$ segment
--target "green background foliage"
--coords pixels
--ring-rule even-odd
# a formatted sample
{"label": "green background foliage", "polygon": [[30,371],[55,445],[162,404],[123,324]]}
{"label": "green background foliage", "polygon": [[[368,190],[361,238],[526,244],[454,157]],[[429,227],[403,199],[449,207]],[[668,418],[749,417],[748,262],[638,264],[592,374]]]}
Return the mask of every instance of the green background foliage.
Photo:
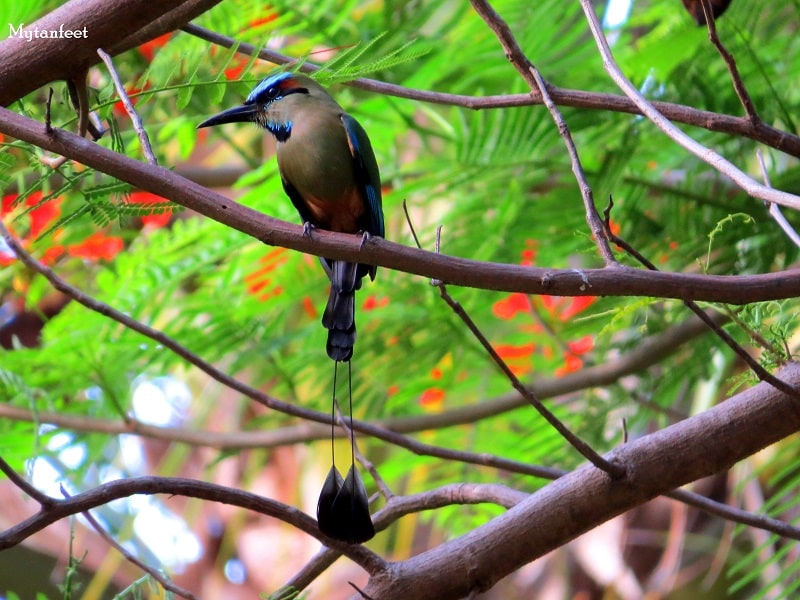
{"label": "green background foliage", "polygon": [[[442,226],[442,253],[479,260],[562,268],[602,267],[585,222],[583,204],[561,139],[544,106],[473,111],[368,93],[335,83],[362,75],[412,88],[479,96],[528,92],[526,86],[506,60],[494,36],[465,2],[271,2],[224,1],[196,22],[247,43],[279,45],[282,53],[319,64],[330,60],[320,78],[368,131],[381,168],[388,240],[413,245],[401,203],[406,202],[423,247],[432,249],[437,226]],[[319,321],[328,283],[317,262],[292,251],[276,250],[209,220],[176,211],[169,227],[142,229],[140,216],[175,207],[128,204],[129,187],[71,161],[52,173],[37,148],[8,139],[0,148],[0,183],[20,192],[11,226],[24,238],[30,228],[27,196],[41,191],[41,205],[60,197],[60,218],[28,246],[40,258],[50,247],[77,244],[96,231],[121,239],[125,248],[107,261],[62,255],[53,266],[82,291],[169,335],[203,358],[279,399],[327,411],[333,378]],[[637,115],[563,108],[600,210],[613,195],[612,219],[625,239],[664,270],[734,275],[775,271],[793,266],[799,253],[759,203],[669,141],[652,125]],[[353,367],[354,415],[363,420],[429,414],[494,400],[512,388],[427,280],[380,268],[376,282],[364,285],[357,306],[359,335]],[[283,220],[298,221],[282,190],[270,144],[255,127],[226,127],[205,135],[194,129],[203,118],[242,101],[252,86],[275,68],[177,31],[149,58],[138,50],[115,58],[162,165],[179,169],[191,164],[209,172],[233,164],[242,174],[229,189],[239,202]],[[34,410],[118,421],[131,413],[133,393],[140,381],[172,376],[188,384],[192,399],[182,426],[200,428],[221,391],[171,352],[74,302],[46,323],[37,348],[17,347],[0,353],[1,402]],[[451,287],[451,292],[526,383],[535,384],[582,366],[607,363],[689,316],[681,302],[658,299],[597,298],[570,315],[571,299],[515,298],[525,309],[503,314],[509,294]],[[602,453],[621,442],[623,415],[632,438],[668,424],[675,415],[692,415],[753,380],[719,339],[705,335],[628,382],[576,392],[555,402],[553,411],[575,432]],[[743,114],[723,63],[677,2],[637,2],[612,47],[624,71],[648,97],[727,114]],[[800,99],[796,2],[736,2],[718,24],[721,37],[734,56],[763,121],[793,132]],[[549,83],[570,88],[612,93],[577,2],[495,2],[496,7]],[[466,425],[424,432],[426,443],[493,454],[522,462],[570,469],[583,461],[532,409],[524,408]],[[413,455],[364,438],[360,449],[375,462],[383,478],[399,490],[418,491],[447,483],[499,481],[530,492],[546,481]],[[737,315],[742,323],[725,327],[773,368],[798,329],[796,300],[719,309]],[[754,461],[751,474],[768,490],[768,510],[778,516],[796,513],[796,440],[788,440],[765,462]],[[91,76],[91,105],[112,130],[99,143],[141,160],[139,143],[103,67]],[[2,456],[21,472],[33,455],[57,464],[63,447],[50,444],[55,431],[33,423],[2,419]],[[58,467],[64,480],[79,490],[94,469],[117,461],[118,443],[105,434],[74,430],[68,440],[85,451],[77,469]],[[498,513],[494,506],[456,506],[423,516],[441,537],[456,537]],[[759,179],[755,141],[687,127],[689,133]],[[0,270],[0,289],[34,309],[51,288],[16,262]],[[740,530],[727,561],[731,598],[755,590],[751,539]],[[774,187],[800,192],[798,160],[763,146]],[[275,413],[251,415],[247,398],[238,400],[242,429],[277,429],[297,422]],[[16,2],[0,6],[0,22],[30,22],[55,4]],[[53,124],[74,129],[76,120],[61,84],[54,84]],[[785,598],[799,582],[788,552],[777,556]],[[379,551],[399,551],[403,520],[374,542]],[[13,108],[43,121],[43,91],[22,100]],[[177,473],[185,447],[175,445],[160,474]],[[706,553],[712,531],[687,541],[693,551]],[[756,331],[778,350],[765,352],[747,332]],[[587,340],[593,344],[567,360],[569,344]],[[328,458],[325,442],[309,444],[321,464]],[[248,469],[257,470],[267,453],[252,453]]]}

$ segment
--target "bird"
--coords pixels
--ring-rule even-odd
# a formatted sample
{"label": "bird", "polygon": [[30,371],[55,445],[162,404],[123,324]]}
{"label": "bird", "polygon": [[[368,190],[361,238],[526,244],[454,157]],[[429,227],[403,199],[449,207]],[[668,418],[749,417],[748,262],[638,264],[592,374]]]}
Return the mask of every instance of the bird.
{"label": "bird", "polygon": [[[686,9],[692,16],[698,26],[705,26],[707,23],[701,0],[682,0],[683,4]],[[732,0],[709,0],[709,7],[715,21],[722,15],[729,6]]]}
{"label": "bird", "polygon": [[[339,105],[324,87],[308,76],[297,73],[284,72],[266,78],[253,89],[243,104],[224,111],[203,121],[198,128],[236,122],[253,122],[273,135],[276,141],[277,162],[284,190],[302,219],[305,233],[310,234],[316,228],[335,232],[385,237],[379,170],[370,141],[363,127]],[[352,356],[356,337],[355,312],[355,294],[366,274],[374,281],[376,266],[322,258],[321,262],[330,280],[331,286],[328,301],[321,322],[328,331],[326,347],[328,356],[335,361],[349,361]]]}
{"label": "bird", "polygon": [[[344,111],[326,89],[312,78],[299,73],[283,72],[265,78],[255,86],[243,104],[226,110],[203,121],[197,128],[240,122],[254,123],[275,137],[278,168],[284,190],[302,219],[305,234],[311,236],[314,229],[362,235],[362,243],[372,236],[385,237],[379,169],[368,135],[358,121]],[[351,394],[350,407],[351,468],[344,479],[336,468],[334,455],[318,501],[316,518],[321,532],[332,538],[349,544],[366,542],[375,535],[364,484],[355,466]],[[334,362],[333,401],[335,407],[336,369],[339,362],[347,362],[349,368],[356,339],[355,310],[355,293],[367,275],[374,281],[376,266],[321,257],[320,261],[332,285],[321,322],[328,331],[326,353]],[[332,454],[333,450],[333,424],[336,420],[332,410]]]}

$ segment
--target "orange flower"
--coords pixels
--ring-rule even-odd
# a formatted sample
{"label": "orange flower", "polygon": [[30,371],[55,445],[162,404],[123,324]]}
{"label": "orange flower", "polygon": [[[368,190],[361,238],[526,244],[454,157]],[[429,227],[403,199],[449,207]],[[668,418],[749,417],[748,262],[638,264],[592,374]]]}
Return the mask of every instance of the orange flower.
{"label": "orange flower", "polygon": [[302,300],[302,305],[304,312],[308,315],[313,319],[317,319],[317,314],[312,301],[309,296],[305,296]]}
{"label": "orange flower", "polygon": [[495,350],[499,356],[505,360],[510,360],[528,357],[534,353],[535,349],[535,345],[531,343],[516,346],[508,344],[496,345]]}
{"label": "orange flower", "polygon": [[224,74],[227,80],[232,81],[238,80],[242,74],[248,62],[244,57],[237,57],[231,60],[224,72]]}
{"label": "orange flower", "polygon": [[495,347],[497,354],[505,361],[509,368],[514,374],[519,376],[529,372],[532,368],[529,358],[535,352],[535,346],[532,342],[526,344],[518,345],[502,344]]}
{"label": "orange flower", "polygon": [[138,47],[139,52],[146,58],[148,62],[151,62],[157,50],[165,45],[172,35],[172,33],[166,33],[148,41]]}
{"label": "orange flower", "polygon": [[[35,206],[28,214],[30,229],[27,239],[35,239],[42,233],[47,230],[52,223],[57,220],[61,213],[61,197],[53,198],[44,203],[40,204],[42,200],[43,195],[41,191],[37,191],[30,194],[25,200],[25,206],[29,208]],[[12,206],[17,202],[18,194],[10,194],[3,197],[2,202],[2,215],[7,214],[12,210]]]}
{"label": "orange flower", "polygon": [[440,408],[445,396],[445,391],[440,388],[433,387],[425,390],[419,400],[420,405],[428,409],[435,409]]}
{"label": "orange flower", "polygon": [[40,260],[46,265],[51,265],[55,264],[56,260],[65,253],[66,249],[61,245],[57,245],[51,247],[46,250]]}
{"label": "orange flower", "polygon": [[538,250],[539,245],[537,240],[527,239],[525,243],[526,247],[521,253],[522,259],[520,262],[521,265],[526,266],[533,266]]}
{"label": "orange flower", "polygon": [[560,296],[541,295],[541,300],[543,305],[548,312],[562,321],[566,321],[583,311],[594,303],[598,297],[592,296],[560,297]]}
{"label": "orange flower", "polygon": [[380,307],[385,307],[389,301],[388,297],[384,297],[379,299],[374,295],[369,295],[365,300],[362,306],[363,310],[370,311]]}
{"label": "orange flower", "polygon": [[571,353],[567,352],[564,355],[565,364],[561,367],[555,370],[554,374],[556,377],[560,377],[572,372],[578,371],[583,365],[583,361],[577,356]]}
{"label": "orange flower", "polygon": [[578,356],[586,353],[590,351],[594,348],[594,338],[589,334],[578,340],[572,341],[568,343],[568,347],[571,353]]}
{"label": "orange flower", "polygon": [[260,294],[259,293],[271,284],[271,278],[267,276],[270,272],[274,270],[288,259],[285,248],[275,248],[260,258],[258,262],[264,266],[248,274],[244,278],[247,291],[253,295],[258,295],[259,300],[263,301],[273,296],[281,295],[283,289],[279,286]]}
{"label": "orange flower", "polygon": [[278,18],[277,12],[273,12],[267,9],[266,14],[262,17],[252,20],[249,24],[249,28],[252,29],[262,25],[268,24],[274,21]]}
{"label": "orange flower", "polygon": [[530,309],[530,304],[527,295],[520,293],[512,293],[504,299],[496,302],[493,306],[492,311],[495,316],[504,320],[510,320],[519,312],[528,312]]}
{"label": "orange flower", "polygon": [[[127,201],[130,204],[139,204],[144,205],[162,203],[166,201],[163,197],[144,191],[137,191],[129,194]],[[158,214],[145,215],[141,217],[142,222],[145,226],[149,226],[155,228],[159,228],[168,224],[172,215],[172,209]]]}
{"label": "orange flower", "polygon": [[71,245],[67,247],[67,255],[93,261],[102,259],[107,260],[111,260],[123,249],[124,244],[121,238],[112,236],[107,236],[101,232],[96,232],[78,244]]}

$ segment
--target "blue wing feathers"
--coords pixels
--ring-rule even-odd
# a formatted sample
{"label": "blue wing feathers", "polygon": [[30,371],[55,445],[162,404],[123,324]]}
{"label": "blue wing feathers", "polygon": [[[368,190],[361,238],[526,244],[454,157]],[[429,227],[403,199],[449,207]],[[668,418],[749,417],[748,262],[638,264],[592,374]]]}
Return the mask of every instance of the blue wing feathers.
{"label": "blue wing feathers", "polygon": [[365,231],[375,236],[384,237],[384,220],[382,205],[379,169],[368,137],[362,126],[350,115],[342,114],[341,119],[347,135],[348,143],[354,163],[357,182],[368,205]]}

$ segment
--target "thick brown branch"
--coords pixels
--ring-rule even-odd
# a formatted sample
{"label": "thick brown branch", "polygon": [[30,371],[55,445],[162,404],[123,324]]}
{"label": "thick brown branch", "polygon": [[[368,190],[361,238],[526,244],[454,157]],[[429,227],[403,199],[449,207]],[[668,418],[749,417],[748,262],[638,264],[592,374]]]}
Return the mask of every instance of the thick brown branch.
{"label": "thick brown branch", "polygon": [[24,37],[12,36],[0,42],[0,106],[6,106],[51,81],[72,79],[84,73],[89,67],[98,63],[97,48],[104,48],[113,56],[181,26],[215,5],[220,0],[164,0],[158,3],[147,0],[71,0],[25,28],[29,31],[85,31],[87,37],[55,38],[33,38],[29,40]]}
{"label": "thick brown branch", "polygon": [[[615,483],[602,471],[587,465],[560,478],[495,519],[463,536],[393,566],[393,570],[373,576],[365,592],[375,599],[413,597],[417,600],[444,600],[461,598],[476,590],[486,590],[504,576],[613,517],[658,495],[695,480],[726,469],[761,449],[800,430],[800,404],[763,382],[701,414],[622,446],[611,455],[628,466],[628,476]],[[800,384],[800,365],[792,363],[780,372],[780,377],[794,386]]]}
{"label": "thick brown branch", "polygon": [[312,239],[302,233],[301,227],[271,218],[200,186],[164,168],[148,165],[118,154],[68,132],[56,129],[48,136],[42,124],[0,107],[0,132],[17,138],[80,162],[143,189],[164,197],[271,245],[281,246],[317,255],[377,265],[444,281],[450,284],[491,290],[567,296],[654,296],[687,300],[715,301],[739,304],[800,296],[800,270],[749,276],[718,276],[677,273],[658,273],[623,267],[615,269],[551,269],[483,262],[441,255],[374,238],[362,248],[361,237],[318,230]]}

